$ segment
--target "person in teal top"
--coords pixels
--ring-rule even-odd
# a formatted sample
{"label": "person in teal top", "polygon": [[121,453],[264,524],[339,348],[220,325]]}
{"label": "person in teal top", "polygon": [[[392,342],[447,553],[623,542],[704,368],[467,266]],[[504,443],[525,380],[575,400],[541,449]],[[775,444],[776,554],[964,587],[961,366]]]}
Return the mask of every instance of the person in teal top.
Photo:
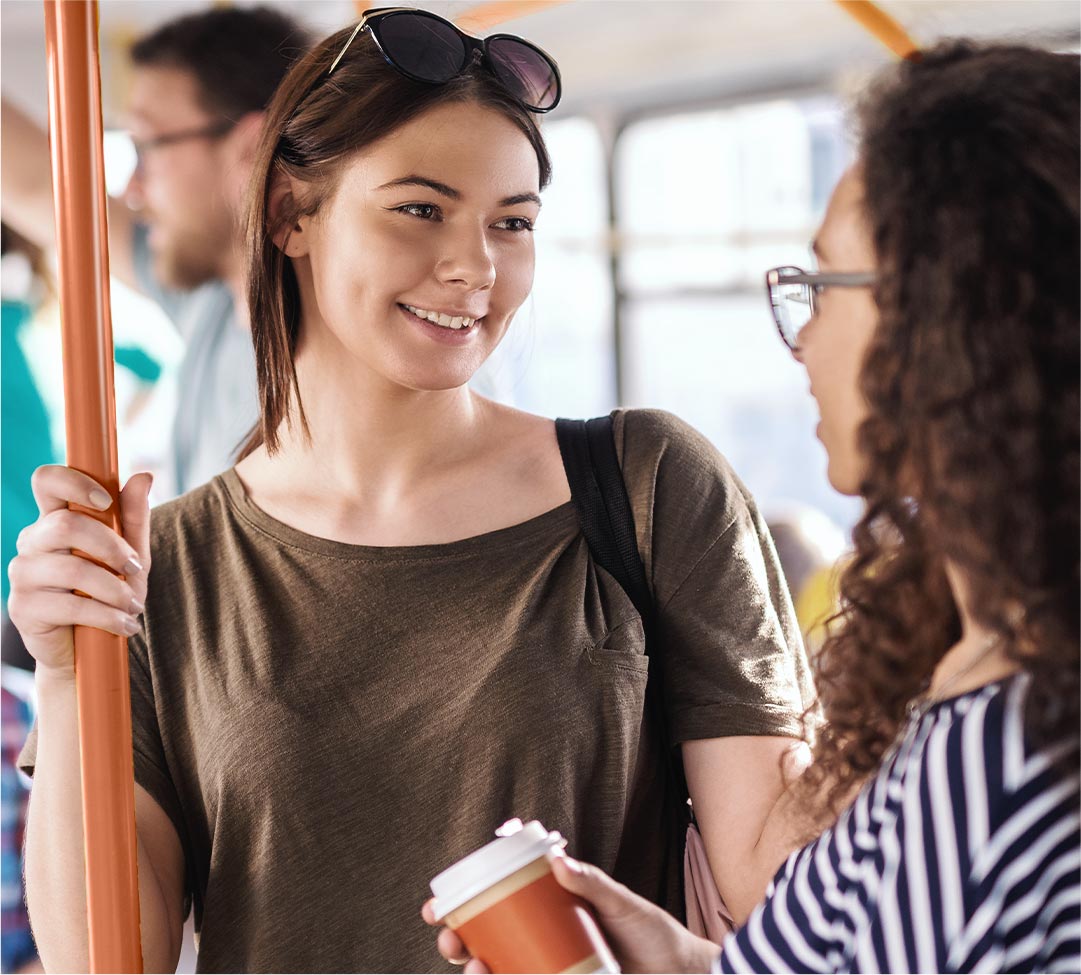
{"label": "person in teal top", "polygon": [[[10,588],[7,567],[16,554],[17,538],[22,529],[37,519],[37,508],[31,488],[31,477],[37,466],[62,462],[61,452],[52,441],[49,411],[39,391],[22,344],[22,337],[33,317],[36,308],[32,300],[2,298],[2,343],[0,355],[3,430],[0,439],[0,466],[2,493],[0,512],[3,570],[1,575],[3,616],[7,618],[7,602]],[[137,345],[118,345],[114,353],[116,364],[130,371],[142,385],[149,387],[158,380],[162,372],[161,365]],[[2,253],[22,253],[30,263],[31,273],[40,284],[46,274],[39,250],[3,224],[2,231]]]}
{"label": "person in teal top", "polygon": [[51,442],[49,417],[20,342],[20,333],[32,318],[33,308],[28,302],[4,299],[2,303],[2,343],[0,347],[0,414],[3,418],[3,434],[0,440],[0,480],[3,486],[0,501],[0,534],[2,538],[2,598],[5,617],[10,586],[6,567],[16,554],[17,537],[23,528],[37,519],[37,509],[31,489],[31,475],[39,465],[56,463],[60,460]]}

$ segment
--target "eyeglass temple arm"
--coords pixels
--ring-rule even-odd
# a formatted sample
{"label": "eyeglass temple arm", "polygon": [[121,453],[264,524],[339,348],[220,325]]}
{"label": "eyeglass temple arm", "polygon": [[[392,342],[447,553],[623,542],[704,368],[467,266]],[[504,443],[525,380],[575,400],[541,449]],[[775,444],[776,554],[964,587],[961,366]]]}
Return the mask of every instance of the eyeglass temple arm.
{"label": "eyeglass temple arm", "polygon": [[375,8],[366,10],[360,15],[360,19],[342,49],[333,62],[327,72],[328,77],[333,72],[357,36],[365,26],[372,15],[401,11],[415,12],[417,8],[407,7],[386,7],[384,8]]}
{"label": "eyeglass temple arm", "polygon": [[767,275],[768,283],[772,285],[787,284],[819,285],[828,286],[868,286],[875,283],[875,274],[871,272],[800,273],[796,274],[784,274],[772,271]]}
{"label": "eyeglass temple arm", "polygon": [[351,45],[357,35],[363,28],[367,21],[367,15],[364,15],[359,21],[340,52],[332,63],[327,73],[331,74],[335,69]]}

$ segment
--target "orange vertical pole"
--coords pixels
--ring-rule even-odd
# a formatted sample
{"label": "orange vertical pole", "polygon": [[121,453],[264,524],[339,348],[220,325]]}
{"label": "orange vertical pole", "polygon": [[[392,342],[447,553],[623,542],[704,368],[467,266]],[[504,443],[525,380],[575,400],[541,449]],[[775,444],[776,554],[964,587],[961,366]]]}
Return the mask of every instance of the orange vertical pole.
{"label": "orange vertical pole", "polygon": [[[45,0],[51,150],[56,220],[63,355],[68,464],[92,476],[111,492],[115,504],[104,513],[79,508],[119,531],[117,456],[106,220],[101,93],[98,53],[96,0]],[[131,719],[126,640],[103,631],[76,626],[75,655],[81,765],[90,961],[91,972],[142,972],[140,939]]]}

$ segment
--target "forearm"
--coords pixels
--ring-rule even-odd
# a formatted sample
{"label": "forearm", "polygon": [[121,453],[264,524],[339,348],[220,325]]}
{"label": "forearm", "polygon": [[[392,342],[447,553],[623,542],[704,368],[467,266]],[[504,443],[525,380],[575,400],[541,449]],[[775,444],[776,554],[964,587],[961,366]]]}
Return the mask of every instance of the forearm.
{"label": "forearm", "polygon": [[795,738],[750,736],[685,742],[683,746],[684,764],[696,814],[718,889],[734,920],[741,925],[764,896],[771,879],[789,854],[813,838],[828,824],[815,810],[820,806],[799,781],[811,760],[809,746]]}
{"label": "forearm", "polygon": [[49,142],[46,131],[29,117],[6,100],[0,102],[0,121],[4,150],[0,157],[0,207],[4,221],[33,243],[44,248],[52,248],[55,239]]}
{"label": "forearm", "polygon": [[765,814],[746,836],[742,843],[732,842],[718,859],[714,872],[718,887],[736,923],[742,925],[753,910],[763,899],[770,882],[789,855],[804,844],[818,832],[816,821],[806,805],[806,796],[800,795],[800,778],[810,762],[807,749],[796,746],[783,757],[779,792]]}
{"label": "forearm", "polygon": [[741,925],[764,896],[770,882],[790,855],[813,841],[835,822],[838,812],[850,803],[860,788],[859,782],[838,805],[831,804],[828,797],[832,784],[829,780],[817,783],[812,789],[804,776],[811,763],[809,748],[802,748],[786,757],[784,777],[785,786],[765,817],[757,840],[742,861],[735,864],[742,877],[742,896],[736,896],[741,909],[732,913]]}
{"label": "forearm", "polygon": [[[74,678],[58,677],[38,672],[38,748],[26,833],[26,898],[36,942],[44,965],[51,971],[89,971],[89,959],[76,692]],[[173,971],[179,949],[155,875],[140,839],[138,849],[143,956],[145,971]]]}

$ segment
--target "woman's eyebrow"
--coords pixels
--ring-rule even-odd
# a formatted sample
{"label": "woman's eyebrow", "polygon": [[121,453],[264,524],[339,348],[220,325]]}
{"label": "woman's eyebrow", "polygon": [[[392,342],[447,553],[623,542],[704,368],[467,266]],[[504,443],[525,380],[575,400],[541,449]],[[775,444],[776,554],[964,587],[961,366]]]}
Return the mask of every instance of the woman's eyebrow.
{"label": "woman's eyebrow", "polygon": [[498,202],[500,207],[507,207],[525,203],[533,203],[539,207],[542,205],[540,197],[536,193],[528,192],[514,195],[506,198]]}
{"label": "woman's eyebrow", "polygon": [[427,188],[449,199],[459,201],[462,197],[461,192],[445,184],[430,178],[415,174],[411,174],[388,182],[378,187],[376,191],[405,186],[418,186]]}
{"label": "woman's eyebrow", "polygon": [[[408,186],[416,186],[429,189],[448,199],[458,201],[463,198],[463,194],[458,190],[442,182],[417,174],[412,174],[390,181],[378,187],[377,191]],[[512,206],[524,203],[533,203],[540,207],[541,201],[537,193],[527,192],[510,196],[499,201],[498,206],[503,207]]]}

